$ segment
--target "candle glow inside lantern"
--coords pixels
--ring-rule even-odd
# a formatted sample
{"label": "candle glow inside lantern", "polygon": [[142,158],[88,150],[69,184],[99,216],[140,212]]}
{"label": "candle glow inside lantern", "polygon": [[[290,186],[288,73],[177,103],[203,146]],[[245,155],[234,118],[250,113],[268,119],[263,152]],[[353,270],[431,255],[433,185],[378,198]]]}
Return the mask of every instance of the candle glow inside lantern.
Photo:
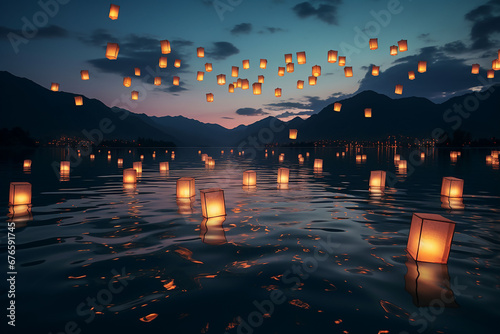
{"label": "candle glow inside lantern", "polygon": [[117,164],[119,168],[122,168],[123,166],[123,160],[124,159],[120,158],[117,160]]}
{"label": "candle glow inside lantern", "polygon": [[76,96],[74,97],[75,105],[78,106],[82,106],[83,104],[83,97],[81,96]]}
{"label": "candle glow inside lantern", "polygon": [[453,198],[462,198],[463,196],[463,190],[464,180],[462,179],[451,177],[444,177],[442,181],[441,194],[443,196],[445,196]]}
{"label": "candle glow inside lantern", "polygon": [[253,94],[256,95],[261,95],[262,89],[262,84],[258,82],[255,83],[254,82],[252,86],[253,90]]}
{"label": "candle glow inside lantern", "polygon": [[201,161],[205,162],[207,160],[208,156],[207,154],[201,154]]}
{"label": "candle glow inside lantern", "polygon": [[372,76],[378,76],[380,72],[380,66],[377,66],[373,65],[372,68]]}
{"label": "candle glow inside lantern", "polygon": [[398,47],[394,45],[392,46],[390,46],[390,55],[392,56],[396,56],[398,53]]}
{"label": "candle glow inside lantern", "polygon": [[404,52],[408,50],[407,41],[408,40],[402,40],[398,41],[398,44],[399,52]]}
{"label": "candle glow inside lantern", "polygon": [[225,216],[219,216],[221,217],[204,218],[200,226],[200,237],[203,243],[211,245],[221,245],[227,242],[225,235],[225,230],[224,232],[223,224],[226,218]]}
{"label": "candle glow inside lantern", "polygon": [[204,72],[202,71],[198,71],[197,74],[197,81],[203,81],[204,77]]}
{"label": "candle glow inside lantern", "polygon": [[59,91],[59,84],[57,83],[51,83],[51,87],[50,89],[55,92]]}
{"label": "candle glow inside lantern", "polygon": [[378,40],[377,38],[373,38],[369,40],[369,46],[370,50],[374,50],[378,49]]}
{"label": "candle glow inside lantern", "polygon": [[398,166],[399,170],[406,170],[407,168],[407,161],[405,160],[399,160],[398,162]]}
{"label": "candle glow inside lantern", "polygon": [[31,205],[32,191],[32,185],[28,182],[10,182],[9,201],[9,206],[27,205],[27,206]]}
{"label": "candle glow inside lantern", "polygon": [[302,80],[298,80],[297,83],[297,89],[303,89],[304,85],[304,81]]}
{"label": "candle glow inside lantern", "polygon": [[176,76],[173,76],[173,85],[178,86],[180,85],[180,77]]}
{"label": "candle glow inside lantern", "polygon": [[141,71],[140,68],[134,68],[134,72],[135,76],[139,76],[141,75]]}
{"label": "candle glow inside lantern", "polygon": [[160,162],[159,166],[160,172],[164,173],[168,171],[169,169],[169,162]]}
{"label": "candle glow inside lantern", "polygon": [[138,100],[139,96],[139,92],[137,91],[132,91],[131,94],[131,99],[134,100]]}
{"label": "candle glow inside lantern", "polygon": [[213,66],[212,63],[206,63],[205,66],[205,71],[207,72],[211,72],[213,70]]}
{"label": "candle glow inside lantern", "polygon": [[239,67],[235,66],[232,66],[231,76],[234,77],[238,77],[239,73]]}
{"label": "candle glow inside lantern", "polygon": [[369,184],[369,189],[370,193],[383,193],[385,189],[386,179],[386,171],[378,170],[374,171],[371,171],[370,175]]}
{"label": "candle glow inside lantern", "polygon": [[176,196],[179,198],[190,198],[194,196],[195,196],[195,180],[194,178],[186,177],[182,177],[177,180]]}
{"label": "candle glow inside lantern", "polygon": [[154,80],[154,85],[158,86],[161,85],[161,77],[155,77]]}
{"label": "candle glow inside lantern", "polygon": [[365,118],[371,118],[372,116],[372,112],[371,108],[365,108],[364,112]]}
{"label": "candle glow inside lantern", "polygon": [[204,48],[202,47],[198,47],[197,50],[197,57],[202,58],[204,57],[205,53]]}
{"label": "candle glow inside lantern", "polygon": [[446,264],[448,260],[455,228],[455,222],[436,214],[414,213],[412,218],[407,245],[407,252],[411,255],[414,260],[424,262]]}
{"label": "candle glow inside lantern", "polygon": [[225,85],[226,81],[226,76],[224,74],[221,74],[217,75],[217,84],[220,85]]}
{"label": "candle glow inside lantern", "polygon": [[89,71],[87,70],[81,70],[81,79],[84,80],[89,80]]}
{"label": "candle glow inside lantern", "polygon": [[297,62],[300,66],[301,65],[306,63],[306,55],[305,51],[301,51],[303,52],[298,52],[296,53],[297,57]]}
{"label": "candle glow inside lantern", "polygon": [[345,66],[346,62],[346,56],[340,56],[338,59],[338,65],[341,66]]}
{"label": "candle glow inside lantern", "polygon": [[213,158],[209,157],[206,161],[206,166],[210,169],[214,168],[215,166],[215,160]]}
{"label": "candle glow inside lantern", "polygon": [[297,129],[289,129],[289,139],[297,139],[297,135],[298,131]]}
{"label": "candle glow inside lantern", "polygon": [[167,66],[167,64],[168,58],[164,56],[161,56],[159,59],[159,67],[162,68],[166,68]]}
{"label": "candle glow inside lantern", "polygon": [[207,92],[206,97],[207,102],[213,102],[214,100],[214,95],[212,93],[208,93]]}
{"label": "candle glow inside lantern", "polygon": [[285,54],[285,64],[293,62],[293,55],[291,54]]}
{"label": "candle glow inside lantern", "polygon": [[315,172],[320,171],[323,169],[323,159],[315,159],[314,162],[313,168]]}
{"label": "candle glow inside lantern", "polygon": [[403,85],[398,84],[397,86],[396,84],[395,90],[395,94],[401,95],[403,91]]}
{"label": "candle glow inside lantern", "polygon": [[278,76],[284,76],[285,72],[285,67],[278,67]]}
{"label": "candle glow inside lantern", "polygon": [[282,95],[282,89],[280,88],[276,88],[275,91],[275,97],[281,97]]}
{"label": "candle glow inside lantern", "polygon": [[337,61],[338,55],[338,51],[333,50],[329,50],[327,56],[327,61],[330,63],[335,63]]}
{"label": "candle glow inside lantern", "polygon": [[487,78],[492,79],[494,78],[494,72],[496,72],[492,69],[490,70],[488,70],[487,73]]}
{"label": "candle glow inside lantern", "polygon": [[60,174],[63,175],[69,175],[70,171],[70,161],[61,161],[60,164]]}
{"label": "candle glow inside lantern", "polygon": [[317,77],[321,75],[321,66],[317,65],[316,65],[312,67],[312,76]]}
{"label": "candle glow inside lantern", "polygon": [[280,184],[285,184],[289,182],[289,169],[287,168],[280,168],[278,169],[278,173],[277,182]]}
{"label": "candle glow inside lantern", "polygon": [[262,69],[266,69],[267,65],[267,60],[265,59],[260,59],[260,68]]}
{"label": "candle glow inside lantern", "polygon": [[478,64],[473,64],[472,66],[471,73],[474,74],[479,74],[480,65]]}
{"label": "candle glow inside lantern", "polygon": [[31,168],[32,162],[33,161],[26,159],[28,160],[24,160],[23,164],[23,168],[27,169]]}
{"label": "candle glow inside lantern", "polygon": [[107,43],[106,54],[106,58],[110,60],[116,60],[119,52],[119,45],[116,43]]}
{"label": "candle glow inside lantern", "polygon": [[174,62],[174,67],[179,68],[181,67],[181,61],[180,59],[176,59]]}
{"label": "candle glow inside lantern", "polygon": [[137,173],[137,175],[143,174],[142,173],[142,162],[140,161],[136,162],[133,162],[133,169],[135,169]]}
{"label": "candle glow inside lantern", "polygon": [[286,66],[286,71],[289,73],[293,73],[294,71],[294,63],[287,63]]}
{"label": "candle glow inside lantern", "polygon": [[243,69],[248,69],[250,68],[250,64],[249,60],[243,60],[242,63]]}
{"label": "candle glow inside lantern", "polygon": [[338,103],[334,103],[334,111],[336,112],[340,112],[341,110],[342,104],[337,102]]}
{"label": "candle glow inside lantern", "polygon": [[247,79],[242,79],[241,82],[241,89],[245,90],[249,89],[249,80]]}
{"label": "candle glow inside lantern", "polygon": [[123,85],[126,87],[130,87],[131,85],[131,78],[129,77],[124,77],[123,81]]}
{"label": "candle glow inside lantern", "polygon": [[494,59],[492,62],[492,69],[495,71],[500,70],[500,59]]}
{"label": "candle glow inside lantern", "polygon": [[426,72],[427,68],[427,61],[419,61],[418,64],[418,71],[419,73],[423,73]]}
{"label": "candle glow inside lantern", "polygon": [[252,170],[248,170],[243,173],[243,186],[256,186],[256,172]]}
{"label": "candle glow inside lantern", "polygon": [[160,40],[161,53],[163,54],[167,54],[171,53],[171,46],[169,41],[167,40],[162,40],[161,42]]}
{"label": "candle glow inside lantern", "polygon": [[110,6],[109,17],[111,20],[115,20],[118,19],[119,12],[120,6],[112,4]]}
{"label": "candle glow inside lantern", "polygon": [[345,67],[344,69],[345,77],[352,77],[353,75],[353,71],[352,67]]}
{"label": "candle glow inside lantern", "polygon": [[137,181],[137,173],[136,169],[132,168],[128,168],[130,169],[124,169],[123,174],[123,183],[126,184],[135,184]]}
{"label": "candle glow inside lantern", "polygon": [[410,71],[409,70],[408,75],[409,80],[414,80],[415,78],[415,73],[414,71]]}
{"label": "candle glow inside lantern", "polygon": [[221,188],[211,188],[209,189],[201,189],[200,192],[202,212],[203,217],[207,218],[211,218],[218,217],[226,215],[224,192]]}
{"label": "candle glow inside lantern", "polygon": [[258,78],[258,83],[259,83],[263,84],[264,82],[264,76],[263,75],[259,75]]}
{"label": "candle glow inside lantern", "polygon": [[228,87],[228,92],[230,93],[234,93],[234,84],[229,84]]}
{"label": "candle glow inside lantern", "polygon": [[313,86],[316,85],[317,81],[317,77],[311,76],[309,76],[308,79],[309,85]]}

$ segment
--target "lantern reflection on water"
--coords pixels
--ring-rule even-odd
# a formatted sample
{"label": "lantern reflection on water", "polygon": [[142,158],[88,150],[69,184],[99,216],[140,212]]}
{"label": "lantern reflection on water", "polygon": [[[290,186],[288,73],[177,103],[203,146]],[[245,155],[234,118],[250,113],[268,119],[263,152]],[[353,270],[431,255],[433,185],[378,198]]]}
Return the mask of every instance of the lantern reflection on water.
{"label": "lantern reflection on water", "polygon": [[226,218],[225,216],[220,216],[218,217],[208,218],[204,218],[200,226],[200,237],[203,243],[214,245],[219,245],[227,243],[224,229],[223,224]]}
{"label": "lantern reflection on water", "polygon": [[193,212],[193,203],[195,202],[195,198],[193,195],[192,197],[186,198],[178,198],[176,199],[176,203],[178,207],[178,213],[181,214],[192,214]]}
{"label": "lantern reflection on water", "polygon": [[203,217],[208,218],[218,217],[226,215],[224,192],[221,188],[211,188],[209,189],[200,189],[200,197],[202,209],[202,213]]}

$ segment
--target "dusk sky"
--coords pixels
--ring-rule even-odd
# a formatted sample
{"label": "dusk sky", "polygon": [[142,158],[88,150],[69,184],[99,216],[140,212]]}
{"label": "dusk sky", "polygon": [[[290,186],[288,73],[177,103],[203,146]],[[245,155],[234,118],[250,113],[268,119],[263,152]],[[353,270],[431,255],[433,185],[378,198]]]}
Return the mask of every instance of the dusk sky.
{"label": "dusk sky", "polygon": [[[42,0],[48,7],[41,6],[38,1],[11,1],[4,4],[0,16],[0,69],[30,79],[46,88],[53,82],[60,83],[60,90],[98,99],[110,107],[116,105],[135,112],[158,116],[179,115],[232,128],[240,124],[248,124],[270,115],[286,120],[295,115],[306,117],[338,99],[361,90],[371,89],[394,98],[420,96],[439,102],[484,85],[487,71],[498,56],[500,25],[500,1],[409,1],[370,1],[314,0],[309,2],[286,0],[242,0],[142,1],[118,0],[111,2],[121,7],[118,20],[108,18],[110,2],[74,0]],[[228,93],[228,84],[237,80],[231,77],[231,66],[239,66],[239,78],[247,78],[251,85],[260,74],[265,76],[262,95],[256,96],[249,90],[236,89],[234,94]],[[327,50],[337,50],[340,56],[347,56],[347,66],[353,66],[354,76],[347,79],[341,66],[327,62]],[[157,66],[161,54],[159,41],[164,39],[171,41],[172,53],[168,55],[168,67],[163,70]],[[285,66],[284,53],[292,53],[296,72],[278,76],[278,66]],[[113,61],[105,58],[105,48],[108,41],[120,44],[118,59]],[[321,65],[322,73],[316,86],[308,86],[307,81],[312,65]],[[403,39],[407,40],[409,50],[394,56],[389,55],[389,47]],[[419,59],[427,61],[427,72],[410,81],[407,74],[411,69],[416,72]],[[196,79],[196,71],[203,71],[206,62],[212,63],[214,68],[200,83]],[[307,64],[298,66],[295,54],[300,51],[306,51]],[[368,46],[368,38],[378,38],[379,49],[371,51]],[[371,77],[371,63],[380,66],[380,77]],[[227,85],[217,86],[216,75],[226,74]],[[481,65],[480,75],[471,75],[471,66],[474,62]],[[82,81],[79,74],[82,69],[90,70],[90,80]],[[130,101],[131,90],[139,90],[141,97],[139,101]],[[123,76],[132,76],[132,88],[123,87]],[[403,96],[395,95],[395,84],[404,84]],[[205,58],[196,57],[196,47],[205,47]],[[180,76],[180,87],[171,85],[174,74]],[[162,76],[162,86],[153,85],[153,76]],[[261,57],[268,60],[267,69],[258,68]],[[304,90],[296,89],[297,79],[306,81]],[[206,93],[214,93],[214,103],[206,103]],[[250,59],[250,69],[242,70],[243,59]],[[274,96],[274,89],[280,87],[283,91],[281,99]],[[134,66],[142,69],[141,77],[134,76]],[[172,65],[177,58],[183,60],[179,69]],[[30,25],[38,26],[36,33],[25,30]],[[500,75],[496,72],[496,78],[488,82],[498,82]]]}

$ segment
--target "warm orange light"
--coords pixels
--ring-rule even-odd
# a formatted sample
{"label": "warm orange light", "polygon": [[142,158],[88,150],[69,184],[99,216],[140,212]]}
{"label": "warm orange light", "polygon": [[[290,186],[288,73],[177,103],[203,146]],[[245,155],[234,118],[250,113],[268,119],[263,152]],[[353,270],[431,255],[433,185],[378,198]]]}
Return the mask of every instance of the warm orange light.
{"label": "warm orange light", "polygon": [[263,75],[259,75],[258,78],[258,83],[259,83],[263,84],[264,82],[264,76]]}
{"label": "warm orange light", "polygon": [[423,73],[426,72],[427,68],[427,62],[425,61],[419,61],[418,64],[418,71],[419,73]]}
{"label": "warm orange light", "polygon": [[137,183],[137,174],[138,176],[137,170],[133,168],[128,168],[130,169],[124,169],[123,172],[123,183],[126,184],[133,184]]}
{"label": "warm orange light", "polygon": [[289,182],[289,169],[287,168],[280,168],[278,169],[278,173],[277,182],[280,184],[285,184]]}
{"label": "warm orange light", "polygon": [[250,68],[250,64],[249,60],[243,60],[242,63],[243,69],[248,69]]}
{"label": "warm orange light", "polygon": [[374,76],[378,76],[380,71],[380,67],[378,66],[373,65],[372,68],[372,75]]}
{"label": "warm orange light", "polygon": [[81,96],[76,96],[74,97],[75,105],[78,106],[82,106],[83,104],[83,97]]}
{"label": "warm orange light", "polygon": [[169,169],[169,162],[160,162],[159,166],[160,172],[167,172]]}
{"label": "warm orange light", "polygon": [[341,66],[345,66],[346,64],[346,56],[339,56],[338,61],[338,65]]}
{"label": "warm orange light", "polygon": [[243,173],[243,186],[256,186],[256,172],[252,170],[248,170]]}
{"label": "warm orange light", "polygon": [[136,161],[138,162],[133,162],[133,169],[136,170],[137,174],[137,175],[141,175],[142,173],[142,162],[140,161]]}
{"label": "warm orange light", "polygon": [[262,84],[257,82],[258,83],[253,83],[252,88],[253,86],[253,94],[256,95],[261,95],[262,88]]}
{"label": "warm orange light", "polygon": [[425,153],[423,152],[421,152],[420,157],[422,160],[425,159]]}
{"label": "warm orange light", "polygon": [[395,94],[401,95],[403,91],[403,85],[398,84],[397,86],[396,84],[395,90]]}
{"label": "warm orange light", "polygon": [[287,73],[293,73],[294,71],[294,63],[287,63],[286,65],[286,69]]}
{"label": "warm orange light", "polygon": [[115,20],[118,19],[119,12],[120,6],[112,4],[110,6],[109,17],[111,20]]}
{"label": "warm orange light", "polygon": [[317,77],[311,76],[310,77],[309,75],[308,80],[309,85],[313,86],[316,85],[317,81]]}
{"label": "warm orange light", "polygon": [[490,70],[488,70],[487,73],[487,78],[492,79],[493,79],[495,75],[494,72],[496,72],[492,69]]}
{"label": "warm orange light", "polygon": [[312,75],[315,77],[317,77],[321,75],[321,66],[317,65],[316,65],[312,67]]}
{"label": "warm orange light", "polygon": [[289,129],[289,139],[297,139],[297,135],[298,131],[297,129]]}
{"label": "warm orange light", "polygon": [[162,40],[161,42],[160,40],[161,52],[163,54],[170,54],[171,52],[171,46],[169,41],[167,40]]}
{"label": "warm orange light", "polygon": [[291,54],[285,54],[285,64],[293,62],[293,55]]}
{"label": "warm orange light", "polygon": [[205,66],[205,71],[207,72],[211,72],[213,69],[212,63],[206,63]]}
{"label": "warm orange light", "polygon": [[130,87],[131,85],[131,78],[129,77],[124,77],[123,81],[123,85],[126,87]]}
{"label": "warm orange light", "polygon": [[158,86],[161,85],[161,77],[155,77],[154,80],[154,85]]}
{"label": "warm orange light", "polygon": [[81,79],[84,80],[89,80],[89,71],[87,70],[81,70]]}
{"label": "warm orange light", "polygon": [[394,45],[392,46],[390,46],[390,55],[392,56],[396,56],[398,53],[398,47]]}
{"label": "warm orange light", "polygon": [[401,159],[400,155],[399,154],[395,154],[394,156],[394,160],[395,164],[399,164],[398,163]]}
{"label": "warm orange light", "polygon": [[473,64],[472,66],[471,73],[474,74],[479,74],[480,65],[478,64]]}
{"label": "warm orange light", "polygon": [[95,158],[95,154],[90,154],[90,160],[92,160],[92,162]]}
{"label": "warm orange light", "polygon": [[278,75],[280,76],[284,76],[285,72],[285,67],[278,67]]}
{"label": "warm orange light", "polygon": [[134,68],[134,72],[135,76],[139,76],[141,75],[141,71],[140,68]]}
{"label": "warm orange light", "polygon": [[327,61],[330,63],[335,63],[337,60],[338,55],[338,51],[333,50],[329,50],[327,56]]}
{"label": "warm orange light", "polygon": [[334,103],[334,111],[336,112],[340,112],[341,110],[342,104],[338,102]]}
{"label": "warm orange light", "polygon": [[370,50],[374,50],[378,49],[378,39],[376,38],[374,38],[369,40],[369,46]]}
{"label": "warm orange light", "polygon": [[206,101],[209,102],[213,102],[214,100],[214,94],[210,93],[207,93],[206,96]]}
{"label": "warm orange light", "polygon": [[304,81],[300,80],[298,80],[297,83],[297,89],[303,89],[304,85]]}
{"label": "warm orange light", "polygon": [[385,191],[386,177],[386,171],[378,170],[374,171],[371,171],[370,175],[369,184],[369,189],[370,193],[382,193]]}
{"label": "warm orange light", "polygon": [[210,157],[206,160],[206,166],[210,169],[215,167],[215,160]]}
{"label": "warm orange light", "polygon": [[298,52],[296,53],[297,57],[297,62],[300,66],[301,65],[306,63],[306,55],[305,51],[301,52]]}
{"label": "warm orange light", "polygon": [[57,83],[51,83],[51,87],[50,89],[55,92],[59,91],[59,84]]}
{"label": "warm orange light", "polygon": [[414,80],[415,78],[415,73],[414,71],[410,71],[409,70],[408,75],[409,80]]}
{"label": "warm orange light", "polygon": [[159,67],[162,68],[166,68],[167,66],[167,60],[168,58],[164,56],[163,56],[159,58]]}
{"label": "warm orange light", "polygon": [[204,218],[200,226],[200,237],[203,243],[211,245],[221,245],[227,242],[224,229],[223,224],[225,220],[225,216],[219,216],[221,217]]}
{"label": "warm orange light", "polygon": [[139,96],[139,92],[137,91],[132,91],[131,94],[131,99],[134,100],[138,100]]}
{"label": "warm orange light", "polygon": [[194,178],[186,177],[182,177],[177,180],[177,188],[176,193],[178,198],[189,198],[195,196],[195,180]]}
{"label": "warm orange light", "polygon": [[238,77],[239,73],[239,67],[235,66],[232,66],[232,70],[231,75],[233,77]]}
{"label": "warm orange light", "polygon": [[207,154],[202,154],[201,157],[201,161],[205,162],[207,160],[208,156]]}
{"label": "warm orange light", "polygon": [[228,92],[230,93],[234,93],[234,84],[229,84],[228,87]]}
{"label": "warm orange light", "polygon": [[204,77],[204,72],[200,71],[198,71],[197,74],[197,81],[203,81]]}
{"label": "warm orange light", "polygon": [[10,182],[9,201],[9,205],[13,206],[22,205],[31,205],[32,191],[32,187],[30,183],[26,182]]}
{"label": "warm orange light", "polygon": [[492,62],[492,69],[496,71],[499,70],[500,70],[500,59],[494,59]]}
{"label": "warm orange light", "polygon": [[63,174],[69,174],[70,172],[70,161],[61,161],[60,164],[60,173]]}
{"label": "warm orange light", "polygon": [[175,86],[179,86],[180,84],[180,77],[176,76],[174,76],[173,79],[173,85]]}
{"label": "warm orange light", "polygon": [[197,55],[199,58],[203,58],[205,56],[205,52],[203,47],[198,47],[197,50]]}
{"label": "warm orange light", "polygon": [[265,59],[260,59],[260,68],[262,69],[266,69],[267,65],[267,60]]}
{"label": "warm orange light", "polygon": [[407,161],[405,160],[399,160],[398,163],[398,167],[400,171],[406,170],[407,168]]}
{"label": "warm orange light", "polygon": [[444,177],[442,181],[441,195],[444,196],[456,198],[460,198],[463,197],[463,190],[464,180],[462,179],[451,177]]}
{"label": "warm orange light", "polygon": [[32,162],[31,160],[24,160],[23,164],[23,168],[31,168]]}
{"label": "warm orange light", "polygon": [[224,192],[221,188],[211,188],[209,189],[201,189],[200,192],[202,211],[203,217],[208,218],[218,217],[226,215]]}
{"label": "warm orange light", "polygon": [[353,76],[353,72],[352,67],[346,67],[344,68],[345,76],[346,77],[351,77]]}
{"label": "warm orange light", "polygon": [[116,60],[119,52],[119,45],[116,43],[107,43],[106,54],[106,58],[110,60]]}
{"label": "warm orange light", "polygon": [[275,97],[281,97],[282,95],[282,89],[280,88],[276,88],[275,91]]}
{"label": "warm orange light", "polygon": [[312,168],[317,169],[322,169],[323,167],[323,159],[315,159],[314,162],[314,167]]}
{"label": "warm orange light", "polygon": [[220,85],[225,85],[226,81],[226,75],[224,74],[221,74],[217,75],[217,84]]}
{"label": "warm orange light", "polygon": [[123,160],[122,158],[118,158],[117,160],[117,164],[119,168],[122,168],[123,166]]}
{"label": "warm orange light", "polygon": [[402,40],[398,41],[398,46],[399,52],[404,52],[408,50],[407,41],[408,40]]}
{"label": "warm orange light", "polygon": [[372,109],[370,108],[365,108],[364,113],[365,118],[371,118],[372,116]]}
{"label": "warm orange light", "polygon": [[241,82],[241,89],[244,90],[249,89],[249,80],[247,79],[242,79]]}
{"label": "warm orange light", "polygon": [[407,249],[408,253],[417,261],[446,264],[447,263],[451,247],[455,226],[454,222],[441,216],[436,214],[414,213],[412,219],[408,238]]}

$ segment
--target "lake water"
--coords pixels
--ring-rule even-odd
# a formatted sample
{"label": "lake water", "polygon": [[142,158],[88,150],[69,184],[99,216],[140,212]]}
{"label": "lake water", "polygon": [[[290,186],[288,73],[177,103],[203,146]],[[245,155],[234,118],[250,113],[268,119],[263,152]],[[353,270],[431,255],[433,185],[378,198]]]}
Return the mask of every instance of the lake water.
{"label": "lake water", "polygon": [[[156,149],[156,158],[152,157],[153,149],[111,149],[111,160],[103,149],[92,162],[84,155],[80,164],[74,164],[68,181],[61,181],[50,164],[64,160],[64,150],[41,149],[23,154],[5,154],[0,163],[0,198],[5,218],[1,234],[2,268],[6,268],[7,256],[6,244],[9,182],[26,181],[33,185],[32,220],[16,222],[16,333],[299,333],[487,333],[496,332],[500,295],[500,171],[484,161],[490,150],[464,150],[456,162],[450,162],[450,150],[425,150],[426,159],[409,166],[406,173],[399,173],[393,161],[395,149],[363,149],[367,160],[357,164],[354,150],[349,150],[344,157],[335,157],[339,149],[273,149],[268,149],[268,157],[260,149],[253,160],[250,150],[242,157],[226,148],[201,149],[216,160],[215,169],[207,170],[196,149],[175,149],[175,160],[162,149]],[[413,212],[436,213],[457,222],[448,265],[416,265],[404,252]],[[204,222],[201,213],[199,188],[224,188],[227,218]],[[440,198],[441,180],[445,175],[465,179],[463,209],[450,209]],[[130,168],[144,154],[143,172],[135,188],[124,188],[117,158],[124,158],[124,168]],[[194,177],[196,181],[196,198],[193,204],[176,202],[176,180],[181,177]],[[367,191],[370,170],[388,170],[389,187],[384,196],[373,196]],[[287,188],[278,189],[276,179],[278,167],[290,167],[290,181]],[[257,171],[257,187],[242,188],[242,172],[250,169]],[[313,173],[314,158],[324,158],[322,173]],[[162,176],[159,172],[160,161],[170,161],[170,171]],[[30,174],[22,171],[22,159],[31,159],[33,163]],[[6,286],[2,282],[2,310],[7,306]],[[411,150],[398,149],[397,153],[408,160]],[[298,163],[297,155],[311,153],[302,165]],[[278,161],[279,153],[285,153],[284,163]]]}

